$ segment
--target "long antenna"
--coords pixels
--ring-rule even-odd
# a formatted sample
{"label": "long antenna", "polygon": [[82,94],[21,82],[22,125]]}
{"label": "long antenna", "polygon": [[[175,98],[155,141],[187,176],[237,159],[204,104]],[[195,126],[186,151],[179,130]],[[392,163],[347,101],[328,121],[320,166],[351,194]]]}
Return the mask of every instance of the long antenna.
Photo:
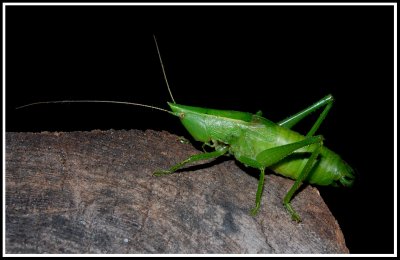
{"label": "long antenna", "polygon": [[[32,103],[17,107],[16,109],[19,109],[35,105],[43,104],[60,103],[111,103],[129,105],[137,106],[154,109],[168,113],[176,116],[177,114],[168,110],[153,106],[144,104],[129,102],[116,101],[100,100],[62,100],[60,101],[48,101],[38,102]],[[157,42],[155,35],[153,35],[157,50],[158,55],[161,65],[164,76],[165,81],[170,95],[172,99],[173,103],[177,104],[176,103],[172,95],[167,79],[162,60]]]}
{"label": "long antenna", "polygon": [[17,107],[16,109],[24,108],[30,106],[41,104],[58,103],[111,103],[129,105],[139,106],[143,107],[150,108],[158,110],[169,113],[170,114],[174,115],[176,114],[172,112],[165,109],[159,108],[157,107],[144,104],[128,102],[115,101],[97,100],[65,100],[61,101],[48,101],[31,103],[29,104]]}
{"label": "long antenna", "polygon": [[162,70],[164,77],[168,90],[173,102],[174,103],[176,104],[169,86],[167,78],[164,67],[160,53],[156,38],[154,34],[153,35],[153,36],[156,46],[159,59],[161,64]]}

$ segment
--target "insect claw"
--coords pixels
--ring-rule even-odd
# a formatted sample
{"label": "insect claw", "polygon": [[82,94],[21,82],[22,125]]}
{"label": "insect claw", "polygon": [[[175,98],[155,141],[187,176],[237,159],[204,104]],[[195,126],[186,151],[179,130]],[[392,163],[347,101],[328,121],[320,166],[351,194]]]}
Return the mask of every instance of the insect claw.
{"label": "insect claw", "polygon": [[301,218],[300,217],[292,207],[290,204],[291,203],[284,203],[284,206],[289,212],[291,214],[292,220],[296,221],[297,223],[301,222]]}
{"label": "insect claw", "polygon": [[292,215],[292,220],[297,222],[298,223],[302,222],[301,221],[301,219],[299,215],[295,213],[293,214]]}
{"label": "insect claw", "polygon": [[251,208],[250,215],[252,216],[256,216],[260,208],[260,204],[257,204],[252,210]]}

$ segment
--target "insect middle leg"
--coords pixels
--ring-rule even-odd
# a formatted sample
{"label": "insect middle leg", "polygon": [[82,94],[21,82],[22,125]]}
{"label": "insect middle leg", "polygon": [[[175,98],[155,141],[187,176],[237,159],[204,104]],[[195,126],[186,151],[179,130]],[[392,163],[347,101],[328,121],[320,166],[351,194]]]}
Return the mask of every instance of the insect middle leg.
{"label": "insect middle leg", "polygon": [[304,147],[314,144],[322,143],[323,137],[321,136],[316,136],[312,137],[308,137],[301,141],[296,142],[267,149],[257,155],[256,160],[242,156],[237,159],[246,165],[256,168],[260,169],[260,176],[256,196],[256,200],[255,207],[250,211],[251,215],[255,215],[259,210],[261,203],[261,198],[264,181],[265,169],[266,168],[280,161],[295,151]]}
{"label": "insect middle leg", "polygon": [[207,152],[191,156],[185,160],[177,164],[166,170],[159,170],[153,173],[153,175],[157,176],[168,175],[166,174],[171,174],[181,168],[185,165],[192,162],[216,158],[225,154],[228,150],[228,146],[219,146],[221,147],[217,147],[215,151],[211,152]]}
{"label": "insect middle leg", "polygon": [[[264,168],[272,165],[280,161],[290,154],[297,150],[310,145],[314,145],[315,147],[311,155],[308,159],[306,164],[296,181],[285,197],[283,201],[284,206],[288,210],[291,215],[292,219],[298,222],[300,221],[300,217],[292,207],[290,201],[294,194],[298,189],[302,183],[306,178],[310,172],[320,152],[322,146],[323,138],[322,136],[315,136],[311,137],[307,137],[304,140],[268,149],[258,154],[256,158],[257,162],[261,164]],[[260,199],[257,192],[256,201],[256,209],[259,204]]]}

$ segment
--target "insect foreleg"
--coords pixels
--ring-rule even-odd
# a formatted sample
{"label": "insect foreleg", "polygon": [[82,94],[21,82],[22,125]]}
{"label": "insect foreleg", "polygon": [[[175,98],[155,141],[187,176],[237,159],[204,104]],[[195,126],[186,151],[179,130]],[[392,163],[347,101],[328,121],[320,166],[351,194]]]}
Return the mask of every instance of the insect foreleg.
{"label": "insect foreleg", "polygon": [[158,176],[160,176],[170,174],[176,171],[181,168],[185,165],[192,162],[216,158],[223,155],[228,151],[228,147],[226,146],[221,146],[223,147],[218,147],[216,151],[205,153],[198,154],[191,156],[185,160],[171,167],[170,169],[166,170],[160,170],[153,173],[153,175]]}
{"label": "insect foreleg", "polygon": [[307,134],[306,136],[312,136],[317,130],[327,115],[333,104],[334,100],[333,96],[332,95],[328,95],[322,99],[311,106],[286,119],[279,122],[278,123],[279,125],[290,129],[291,128],[304,118],[309,115],[313,112],[320,108],[325,106],[325,108],[311,129]]}
{"label": "insect foreleg", "polygon": [[293,220],[294,220],[300,223],[301,219],[294,209],[292,207],[290,203],[291,200],[294,194],[298,189],[306,178],[310,172],[314,163],[316,160],[318,155],[319,155],[322,145],[322,140],[315,149],[311,155],[299,176],[293,185],[284,198],[283,203],[283,204],[287,210],[288,210],[291,215]]}

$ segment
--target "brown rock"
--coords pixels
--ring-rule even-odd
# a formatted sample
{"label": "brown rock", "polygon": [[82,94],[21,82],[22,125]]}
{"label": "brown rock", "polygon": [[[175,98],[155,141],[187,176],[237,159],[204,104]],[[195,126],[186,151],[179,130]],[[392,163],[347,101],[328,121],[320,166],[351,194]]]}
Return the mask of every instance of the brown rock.
{"label": "brown rock", "polygon": [[257,181],[251,174],[257,172],[243,167],[228,157],[189,166],[174,174],[161,177],[151,176],[156,169],[165,169],[193,154],[200,153],[190,144],[181,144],[178,137],[167,132],[129,130],[128,131],[104,131],[57,133],[6,133],[6,253],[232,253],[348,253],[342,233],[337,223],[315,188],[308,185],[293,198],[292,205],[299,213],[303,220],[300,224],[293,221],[282,205],[282,199],[294,181],[270,173],[266,177],[261,209],[256,217],[249,216],[249,211],[254,205]]}

